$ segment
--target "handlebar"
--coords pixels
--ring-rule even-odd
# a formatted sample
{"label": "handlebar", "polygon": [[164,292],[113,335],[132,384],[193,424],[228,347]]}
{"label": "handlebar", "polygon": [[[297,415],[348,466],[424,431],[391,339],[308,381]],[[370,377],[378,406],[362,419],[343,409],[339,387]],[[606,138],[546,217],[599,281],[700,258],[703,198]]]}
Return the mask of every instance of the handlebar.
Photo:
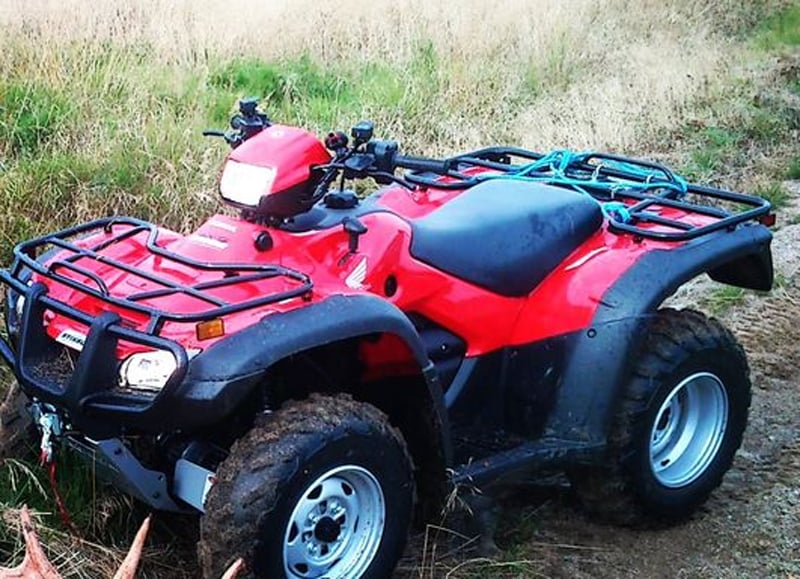
{"label": "handlebar", "polygon": [[394,166],[418,172],[430,172],[442,175],[446,175],[450,169],[450,160],[439,160],[420,157],[407,156],[398,154],[394,159]]}

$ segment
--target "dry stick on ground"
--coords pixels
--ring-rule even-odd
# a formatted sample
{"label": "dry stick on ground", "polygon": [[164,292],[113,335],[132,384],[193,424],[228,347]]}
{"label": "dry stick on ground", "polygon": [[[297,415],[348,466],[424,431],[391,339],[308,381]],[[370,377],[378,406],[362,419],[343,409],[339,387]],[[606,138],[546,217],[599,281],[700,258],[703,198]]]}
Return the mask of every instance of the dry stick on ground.
{"label": "dry stick on ground", "polygon": [[[20,512],[20,516],[26,549],[25,557],[20,565],[14,568],[6,568],[0,567],[0,579],[63,579],[46,557],[42,548],[27,506],[23,506]],[[118,571],[114,576],[114,579],[134,579],[149,529],[150,525],[150,517],[147,517],[139,529],[130,549]],[[243,560],[239,559],[227,570],[221,579],[235,579],[244,568]]]}
{"label": "dry stick on ground", "polygon": [[60,579],[61,577],[46,557],[39,542],[36,531],[26,505],[20,512],[20,516],[26,548],[25,557],[20,565],[12,569],[0,568],[0,579],[10,579],[14,578],[27,579]]}

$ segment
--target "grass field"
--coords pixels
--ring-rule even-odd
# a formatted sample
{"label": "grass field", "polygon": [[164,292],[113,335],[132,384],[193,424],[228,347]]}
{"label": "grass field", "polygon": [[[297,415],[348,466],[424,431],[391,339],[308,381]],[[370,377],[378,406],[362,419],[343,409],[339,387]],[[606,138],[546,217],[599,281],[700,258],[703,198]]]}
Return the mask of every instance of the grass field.
{"label": "grass field", "polygon": [[[693,179],[759,192],[780,205],[790,202],[783,180],[800,178],[800,154],[796,145],[800,128],[800,4],[784,0],[520,0],[441,2],[414,0],[371,1],[273,0],[259,4],[242,0],[121,0],[88,4],[83,0],[3,0],[0,4],[0,258],[5,262],[15,242],[58,227],[109,214],[131,214],[185,230],[218,207],[214,181],[226,147],[199,135],[203,128],[223,127],[240,96],[260,96],[274,121],[307,126],[322,133],[368,118],[375,120],[378,135],[397,139],[408,153],[440,155],[497,143],[538,148],[600,149],[667,160]],[[90,541],[104,545],[125,544],[141,518],[126,499],[96,488],[90,474],[69,463],[63,475],[71,481],[67,501]],[[44,516],[58,564],[69,576],[105,576],[118,556],[117,550],[69,540],[54,516]],[[9,508],[26,501],[47,512],[52,506],[46,487],[24,462],[7,461],[0,469],[0,501]],[[193,576],[191,552],[171,526],[157,529],[159,548],[187,565],[184,576]],[[523,577],[538,569],[488,565],[455,572],[452,577]],[[13,527],[0,535],[0,550],[9,556],[18,548]],[[435,563],[410,574],[438,577]],[[739,299],[739,294],[719,294],[720,308]],[[164,569],[153,562],[147,576],[164,577]],[[527,557],[523,539],[513,551]]]}

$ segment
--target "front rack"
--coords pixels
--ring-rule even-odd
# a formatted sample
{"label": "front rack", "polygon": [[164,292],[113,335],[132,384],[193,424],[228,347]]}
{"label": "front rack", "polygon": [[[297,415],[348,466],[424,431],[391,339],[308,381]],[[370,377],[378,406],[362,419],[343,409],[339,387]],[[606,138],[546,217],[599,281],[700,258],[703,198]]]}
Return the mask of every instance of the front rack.
{"label": "front rack", "polygon": [[[720,230],[731,229],[747,221],[770,222],[771,203],[760,197],[687,183],[660,164],[610,154],[590,153],[575,156],[563,172],[574,185],[565,185],[562,180],[548,178],[553,175],[545,170],[526,171],[526,167],[543,159],[545,155],[516,147],[491,147],[451,158],[449,171],[442,175],[420,172],[406,173],[406,179],[415,185],[440,189],[465,189],[483,182],[488,174],[516,177],[515,173],[524,172],[528,179],[563,187],[567,186],[590,194],[601,203],[624,203],[624,218],[613,212],[606,213],[609,218],[609,230],[617,234],[626,233],[637,237],[671,241],[686,241]],[[713,219],[708,224],[696,225],[684,220],[665,217],[659,213],[665,208],[679,210]],[[603,185],[614,184],[613,192]],[[721,204],[733,207],[728,211]]]}
{"label": "front rack", "polygon": [[[168,250],[158,244],[158,229],[154,224],[129,217],[113,217],[100,219],[18,244],[14,249],[14,259],[8,271],[8,282],[20,286],[22,273],[28,270],[86,294],[109,305],[146,315],[150,318],[145,333],[158,336],[166,322],[189,323],[206,321],[234,313],[299,297],[309,298],[314,285],[308,275],[279,265],[205,262],[196,260]],[[102,252],[114,245],[140,234],[147,234],[146,247],[149,252],[166,260],[206,272],[218,272],[221,278],[193,284],[183,284],[112,258]],[[111,267],[159,286],[158,288],[125,296],[113,296],[104,281],[95,273],[80,264],[81,260],[89,260]],[[210,293],[211,289],[283,277],[297,283],[296,287],[237,302],[230,302]],[[209,306],[199,312],[175,313],[142,303],[148,300],[178,294],[188,295]],[[88,236],[102,231],[110,236],[95,244],[84,247],[75,243],[75,238]],[[57,257],[51,261],[37,260],[37,255],[46,250],[57,252]],[[64,274],[67,270],[85,277],[90,282],[84,283]],[[120,233],[114,235],[115,229],[121,229]]]}

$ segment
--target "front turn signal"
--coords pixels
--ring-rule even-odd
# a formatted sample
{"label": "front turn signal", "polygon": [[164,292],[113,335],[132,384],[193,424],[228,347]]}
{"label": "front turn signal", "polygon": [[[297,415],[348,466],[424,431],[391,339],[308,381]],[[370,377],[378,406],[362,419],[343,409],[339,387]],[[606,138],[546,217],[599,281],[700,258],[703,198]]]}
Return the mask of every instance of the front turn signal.
{"label": "front turn signal", "polygon": [[224,321],[220,318],[199,322],[196,326],[196,334],[198,341],[202,341],[220,337],[225,335]]}

